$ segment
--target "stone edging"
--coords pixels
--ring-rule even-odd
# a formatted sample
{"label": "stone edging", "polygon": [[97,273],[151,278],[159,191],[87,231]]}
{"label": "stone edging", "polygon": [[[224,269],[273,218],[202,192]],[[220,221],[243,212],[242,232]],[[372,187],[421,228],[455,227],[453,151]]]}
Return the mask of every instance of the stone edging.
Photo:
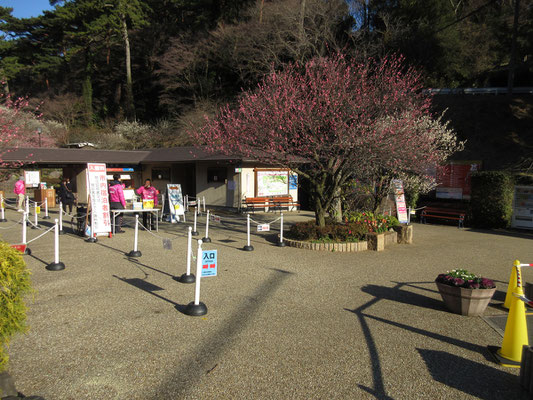
{"label": "stone edging", "polygon": [[314,243],[299,241],[285,238],[283,239],[288,246],[298,248],[310,250],[324,251],[343,252],[355,252],[364,251],[368,249],[368,242],[366,241],[346,243]]}

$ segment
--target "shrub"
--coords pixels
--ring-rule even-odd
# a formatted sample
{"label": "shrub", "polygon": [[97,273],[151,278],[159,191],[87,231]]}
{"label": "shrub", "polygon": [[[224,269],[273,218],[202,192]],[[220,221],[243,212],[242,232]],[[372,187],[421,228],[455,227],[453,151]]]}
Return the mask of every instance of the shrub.
{"label": "shrub", "polygon": [[349,212],[345,214],[345,221],[348,223],[354,223],[364,225],[366,228],[367,232],[379,233],[383,233],[388,231],[392,227],[400,225],[396,217],[392,216],[388,216],[377,214],[370,212]]}
{"label": "shrub", "polygon": [[510,226],[512,214],[512,203],[514,186],[514,182],[512,176],[506,172],[496,171],[483,171],[472,174],[471,183],[471,210],[472,224],[477,227],[484,228],[505,228]]}
{"label": "shrub", "polygon": [[366,228],[364,225],[356,223],[338,224],[330,223],[323,227],[316,226],[315,221],[309,221],[292,225],[286,237],[296,240],[327,242],[356,242],[362,239],[367,232]]}
{"label": "shrub", "polygon": [[23,332],[27,329],[26,324],[26,306],[24,302],[24,296],[32,291],[30,279],[30,274],[20,253],[4,242],[0,242],[0,371],[5,370],[8,360],[7,348],[11,337],[18,332]]}

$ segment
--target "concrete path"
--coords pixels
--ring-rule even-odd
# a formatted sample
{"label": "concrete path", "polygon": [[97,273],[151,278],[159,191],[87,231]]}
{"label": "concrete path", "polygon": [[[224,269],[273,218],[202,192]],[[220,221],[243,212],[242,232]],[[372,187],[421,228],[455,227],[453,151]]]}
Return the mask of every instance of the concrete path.
{"label": "concrete path", "polygon": [[[126,233],[91,244],[71,234],[61,235],[61,259],[66,265],[65,271],[49,272],[43,267],[53,260],[53,235],[49,234],[29,245],[34,255],[25,257],[37,291],[29,306],[29,333],[15,337],[10,348],[11,359],[10,370],[20,391],[27,395],[41,395],[48,400],[117,399],[419,399],[527,399],[518,384],[518,370],[499,367],[490,360],[487,345],[501,346],[502,337],[480,318],[464,317],[446,312],[433,281],[438,274],[454,268],[464,268],[497,281],[498,291],[486,314],[504,313],[496,306],[503,301],[513,259],[533,263],[533,236],[463,230],[450,226],[415,224],[413,245],[396,245],[383,252],[341,253],[317,252],[273,246],[274,234],[253,232],[253,252],[241,251],[246,239],[244,217],[223,213],[221,222],[211,224],[209,232],[213,242],[203,249],[218,249],[219,276],[202,279],[201,301],[210,309],[205,317],[192,317],[182,314],[183,307],[194,299],[194,286],[178,283],[172,278],[186,272],[186,229],[189,224],[163,224],[158,236],[141,231],[139,248],[143,257],[131,261],[123,254],[133,249],[133,228],[126,227]],[[0,231],[3,240],[13,243],[20,242],[20,225]],[[311,213],[286,213],[286,221],[310,219]],[[9,210],[4,228],[12,224],[20,215]],[[278,214],[255,214],[254,220],[274,220]],[[172,250],[163,249],[162,238],[172,238]],[[525,272],[525,280],[533,281],[533,270]],[[31,230],[27,238],[37,237],[38,232]],[[202,237],[204,217],[198,227]]]}

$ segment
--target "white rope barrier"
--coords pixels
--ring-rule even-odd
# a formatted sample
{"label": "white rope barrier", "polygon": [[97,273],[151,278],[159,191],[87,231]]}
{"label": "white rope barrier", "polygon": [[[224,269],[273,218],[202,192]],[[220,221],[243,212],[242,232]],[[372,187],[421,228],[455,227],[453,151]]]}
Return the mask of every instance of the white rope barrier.
{"label": "white rope barrier", "polygon": [[197,226],[198,206],[197,208],[197,205],[194,209],[194,228],[192,234],[192,235],[196,236],[198,235]]}
{"label": "white rope barrier", "polygon": [[39,239],[46,234],[52,230],[55,229],[55,226],[53,226],[51,227],[35,238],[31,239],[32,240],[27,241],[26,245],[35,241]]}
{"label": "white rope barrier", "polygon": [[11,225],[7,227],[0,227],[1,230],[7,230],[12,228],[20,224],[23,220],[23,218],[21,219],[12,225]]}
{"label": "white rope barrier", "polygon": [[139,215],[137,214],[136,213],[135,218],[136,221],[135,226],[134,241],[133,250],[126,254],[129,257],[139,257],[143,254],[138,250],[138,233],[139,219]]}
{"label": "white rope barrier", "polygon": [[53,227],[54,231],[54,262],[47,265],[45,269],[52,271],[57,271],[65,269],[65,267],[64,263],[60,262],[59,257],[59,223],[58,219],[55,219],[55,223]]}
{"label": "white rope barrier", "polygon": [[211,239],[209,237],[209,224],[210,216],[209,218],[210,212],[210,210],[207,210],[206,224],[205,229],[205,237],[201,240],[205,243],[210,243],[211,241]]}

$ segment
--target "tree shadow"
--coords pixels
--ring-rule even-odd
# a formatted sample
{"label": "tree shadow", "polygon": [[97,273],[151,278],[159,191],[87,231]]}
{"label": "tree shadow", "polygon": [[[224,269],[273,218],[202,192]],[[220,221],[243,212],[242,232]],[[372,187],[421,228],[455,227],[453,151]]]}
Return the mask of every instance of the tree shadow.
{"label": "tree shadow", "polygon": [[523,399],[528,398],[519,385],[519,378],[513,374],[442,351],[430,350],[416,348],[426,364],[428,370],[434,380],[476,398],[489,400],[502,399]]}
{"label": "tree shadow", "polygon": [[224,351],[233,345],[239,333],[253,320],[255,316],[265,305],[268,299],[292,274],[291,272],[274,268],[271,276],[259,286],[251,296],[247,297],[247,301],[232,313],[219,329],[209,335],[205,335],[205,340],[194,350],[193,354],[178,365],[176,370],[171,376],[167,377],[166,382],[157,390],[158,394],[150,398],[154,400],[162,398],[184,398],[190,389],[208,373],[221,361]]}
{"label": "tree shadow", "polygon": [[398,288],[399,287],[389,287],[374,285],[365,285],[360,290],[373,296],[378,300],[388,300],[419,307],[427,308],[439,311],[447,311],[442,301]]}
{"label": "tree shadow", "polygon": [[466,228],[465,230],[476,233],[480,233],[517,238],[528,239],[533,239],[533,232],[527,231],[523,231],[518,229],[514,230],[500,229],[493,230],[476,228]]}
{"label": "tree shadow", "polygon": [[165,290],[157,285],[152,284],[148,282],[143,279],[137,278],[122,278],[116,275],[111,275],[115,278],[119,280],[137,288],[155,297],[171,304],[179,311],[183,313],[184,308],[185,310],[185,304],[184,306],[154,292]]}

